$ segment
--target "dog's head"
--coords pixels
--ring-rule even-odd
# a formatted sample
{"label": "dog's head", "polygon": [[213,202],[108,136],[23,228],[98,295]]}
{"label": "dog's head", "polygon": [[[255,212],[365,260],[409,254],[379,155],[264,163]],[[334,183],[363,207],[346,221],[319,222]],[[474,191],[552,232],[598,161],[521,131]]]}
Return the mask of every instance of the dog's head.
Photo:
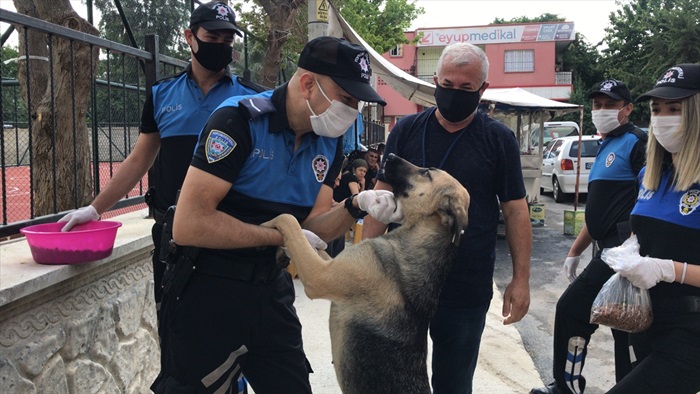
{"label": "dog's head", "polygon": [[456,244],[462,231],[467,226],[468,220],[467,214],[470,201],[470,197],[466,189],[454,178],[446,172],[436,168],[426,168],[418,167],[391,153],[386,159],[383,171],[385,180],[392,186],[395,198],[401,202],[404,215],[404,223],[418,223],[433,215],[438,215],[442,224],[450,229]]}

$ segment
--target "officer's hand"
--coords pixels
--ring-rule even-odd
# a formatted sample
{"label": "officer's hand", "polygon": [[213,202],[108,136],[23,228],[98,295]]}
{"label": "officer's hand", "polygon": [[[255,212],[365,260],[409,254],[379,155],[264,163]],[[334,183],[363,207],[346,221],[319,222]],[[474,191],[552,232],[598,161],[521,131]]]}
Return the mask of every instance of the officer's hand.
{"label": "officer's hand", "polygon": [[403,215],[401,205],[399,201],[395,200],[393,193],[386,190],[368,190],[360,193],[356,197],[359,209],[366,212],[375,219],[385,224],[394,223],[400,223],[403,219]]}
{"label": "officer's hand", "polygon": [[[327,248],[327,244],[319,237],[311,231],[302,228],[302,232],[309,243],[314,249],[319,250],[324,250]],[[286,255],[291,259],[293,257],[289,253],[287,247],[282,247]]]}
{"label": "officer's hand", "polygon": [[674,282],[676,277],[675,273],[673,260],[648,257],[642,257],[637,259],[622,270],[619,270],[620,275],[626,277],[634,285],[642,289],[648,289],[654,286],[661,281]]}
{"label": "officer's hand", "polygon": [[68,214],[61,218],[58,222],[67,222],[67,224],[62,227],[61,231],[66,232],[73,228],[76,225],[99,220],[100,216],[92,205],[89,205],[78,209]]}
{"label": "officer's hand", "polygon": [[568,256],[564,263],[564,270],[565,274],[571,284],[575,280],[577,276],[577,268],[579,264],[580,260],[580,256],[572,256],[574,257]]}

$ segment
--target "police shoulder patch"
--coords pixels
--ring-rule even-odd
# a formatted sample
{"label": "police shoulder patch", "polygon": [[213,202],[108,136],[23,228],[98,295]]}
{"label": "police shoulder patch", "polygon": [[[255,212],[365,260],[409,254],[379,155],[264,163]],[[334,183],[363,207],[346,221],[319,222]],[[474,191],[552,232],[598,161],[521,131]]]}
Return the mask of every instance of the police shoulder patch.
{"label": "police shoulder patch", "polygon": [[250,97],[246,97],[240,100],[239,104],[248,109],[251,118],[254,119],[266,113],[269,113],[275,111],[275,108],[269,98],[257,96],[252,96]]}
{"label": "police shoulder patch", "polygon": [[228,156],[237,146],[237,142],[231,137],[222,131],[212,129],[207,138],[205,147],[207,160],[210,164],[221,160]]}

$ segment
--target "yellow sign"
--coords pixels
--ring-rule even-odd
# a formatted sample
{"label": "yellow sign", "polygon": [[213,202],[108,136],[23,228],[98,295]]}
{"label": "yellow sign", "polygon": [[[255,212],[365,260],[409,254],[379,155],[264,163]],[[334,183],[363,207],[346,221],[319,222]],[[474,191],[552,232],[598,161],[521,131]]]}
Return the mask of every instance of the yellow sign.
{"label": "yellow sign", "polygon": [[328,16],[329,6],[327,0],[316,0],[317,7],[316,8],[316,20],[322,22],[327,22],[328,20]]}

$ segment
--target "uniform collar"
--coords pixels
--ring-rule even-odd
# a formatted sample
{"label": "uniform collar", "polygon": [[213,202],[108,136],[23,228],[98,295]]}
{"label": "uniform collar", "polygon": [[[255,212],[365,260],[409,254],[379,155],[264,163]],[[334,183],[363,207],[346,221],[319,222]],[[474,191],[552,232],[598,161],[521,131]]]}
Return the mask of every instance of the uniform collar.
{"label": "uniform collar", "polygon": [[610,132],[609,135],[614,137],[618,137],[624,134],[633,130],[633,129],[637,127],[631,122],[627,122],[627,123],[620,126]]}
{"label": "uniform collar", "polygon": [[[233,83],[233,75],[229,66],[226,66],[224,74],[219,81],[223,80],[224,78],[228,78],[228,80],[232,85]],[[192,78],[192,67],[191,63],[188,63],[186,67],[184,69],[181,74],[182,74],[186,73],[191,80]]]}
{"label": "uniform collar", "polygon": [[[269,131],[273,133],[279,133],[285,130],[293,134],[295,133],[290,127],[287,115],[286,100],[288,87],[288,83],[285,83],[274,90],[270,100],[271,100],[276,110],[271,115],[269,126]],[[310,136],[314,139],[318,138],[318,134],[311,132],[305,134]]]}

